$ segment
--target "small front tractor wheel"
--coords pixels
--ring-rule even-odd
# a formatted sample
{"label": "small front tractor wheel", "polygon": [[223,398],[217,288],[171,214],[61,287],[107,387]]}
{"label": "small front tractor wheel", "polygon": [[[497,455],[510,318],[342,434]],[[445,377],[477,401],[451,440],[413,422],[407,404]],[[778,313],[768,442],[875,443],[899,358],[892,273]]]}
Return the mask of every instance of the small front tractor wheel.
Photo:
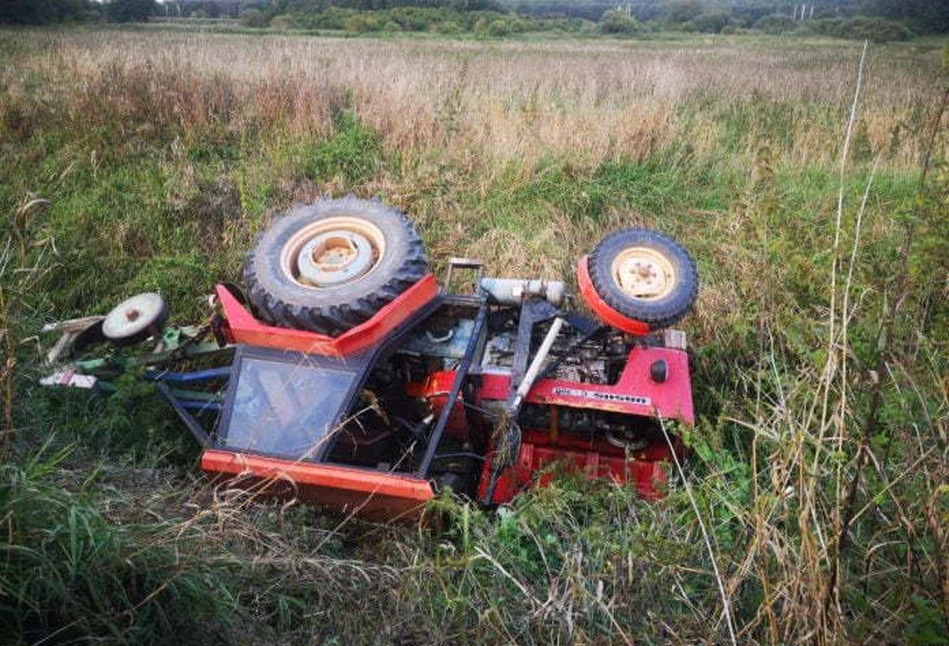
{"label": "small front tractor wheel", "polygon": [[102,321],[101,326],[101,332],[103,337],[117,346],[127,346],[141,342],[153,336],[160,336],[161,331],[169,316],[169,310],[163,298],[158,293],[141,293],[125,300],[110,311]]}
{"label": "small front tractor wheel", "polygon": [[617,312],[628,318],[648,325],[651,330],[671,326],[687,314],[697,297],[698,279],[695,263],[686,250],[668,236],[647,229],[625,229],[612,234],[599,243],[589,256],[588,269],[594,288],[603,301]]}
{"label": "small front tractor wheel", "polygon": [[299,207],[279,219],[261,235],[256,246],[247,256],[244,272],[250,302],[261,319],[278,326],[307,330],[336,336],[366,321],[428,272],[428,263],[423,244],[411,221],[401,212],[378,202],[347,197],[342,199],[324,199],[310,205]]}

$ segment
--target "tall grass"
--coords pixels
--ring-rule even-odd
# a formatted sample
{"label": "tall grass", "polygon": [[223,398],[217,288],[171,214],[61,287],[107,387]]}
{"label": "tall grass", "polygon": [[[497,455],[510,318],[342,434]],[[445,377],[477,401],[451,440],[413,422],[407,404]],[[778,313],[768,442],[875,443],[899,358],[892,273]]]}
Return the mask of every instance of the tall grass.
{"label": "tall grass", "polygon": [[[174,34],[64,32],[13,38],[23,41],[18,69],[55,77],[55,87],[81,92],[86,101],[72,103],[76,119],[113,122],[116,116],[147,117],[157,129],[174,121],[187,130],[212,123],[241,130],[263,120],[265,127],[289,125],[294,134],[331,126],[330,108],[341,92],[350,97],[360,119],[400,150],[477,151],[498,160],[517,160],[529,168],[546,154],[567,155],[589,164],[620,157],[643,157],[675,141],[689,141],[697,153],[742,152],[774,126],[781,126],[780,153],[800,162],[826,162],[834,157],[840,110],[849,101],[850,73],[840,62],[848,46],[782,43],[778,52],[772,40],[748,44],[584,43],[484,43],[440,41],[391,41],[270,37],[259,38]],[[919,157],[919,108],[939,96],[931,81],[939,63],[936,51],[920,53],[910,47],[892,47],[870,53],[871,90],[859,126],[873,150],[886,150],[885,161],[912,165]]]}
{"label": "tall grass", "polygon": [[[178,637],[236,642],[244,632],[273,643],[731,643],[785,644],[940,643],[949,631],[949,537],[947,517],[947,274],[946,78],[937,48],[912,44],[869,48],[855,103],[860,46],[827,41],[697,39],[672,43],[495,43],[61,31],[4,33],[0,46],[0,204],[13,251],[0,276],[3,304],[10,425],[20,438],[3,473],[3,550],[18,557],[0,563],[0,603],[15,639],[91,637],[119,642]],[[679,237],[698,259],[703,284],[697,311],[684,323],[692,339],[697,428],[681,429],[693,451],[665,500],[646,504],[624,488],[563,477],[492,517],[449,497],[438,502],[439,531],[345,523],[296,506],[268,506],[191,481],[194,452],[175,442],[175,426],[149,396],[132,390],[105,406],[37,390],[34,330],[46,318],[102,311],[130,292],[160,288],[182,322],[198,314],[214,280],[237,277],[242,252],[274,213],[296,201],[345,192],[380,196],[414,214],[437,265],[458,254],[481,256],[498,274],[571,277],[575,260],[611,228],[653,225]],[[52,467],[35,453],[52,431],[73,453]],[[165,474],[144,488],[129,483],[140,472]],[[93,556],[65,574],[73,547]],[[188,630],[198,616],[213,624],[213,636]],[[49,200],[48,210],[20,209],[32,195]],[[197,599],[192,614],[177,599]]]}
{"label": "tall grass", "polygon": [[3,564],[0,579],[0,638],[6,643],[76,643],[94,639],[132,643],[162,643],[182,632],[204,631],[204,623],[225,601],[203,575],[208,566],[192,549],[176,553],[174,545],[162,537],[162,524],[120,525],[112,522],[82,494],[63,491],[55,483],[60,455],[36,455],[21,465],[8,463],[0,467],[0,511],[3,515],[4,535],[0,543]]}

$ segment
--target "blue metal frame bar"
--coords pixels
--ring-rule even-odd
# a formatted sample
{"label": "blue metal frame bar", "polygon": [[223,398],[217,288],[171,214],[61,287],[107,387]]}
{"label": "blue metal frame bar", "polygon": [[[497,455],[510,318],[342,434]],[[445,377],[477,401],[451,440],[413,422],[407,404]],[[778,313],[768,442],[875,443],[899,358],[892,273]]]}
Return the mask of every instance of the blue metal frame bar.
{"label": "blue metal frame bar", "polygon": [[145,380],[160,381],[178,384],[198,383],[218,379],[225,379],[229,377],[231,373],[231,366],[220,368],[216,368],[199,371],[189,372],[147,371],[144,375]]}
{"label": "blue metal frame bar", "polygon": [[216,411],[222,410],[222,404],[215,402],[178,400],[178,404],[184,409],[195,410],[199,412]]}
{"label": "blue metal frame bar", "polygon": [[210,447],[212,443],[209,435],[186,409],[185,402],[181,402],[171,393],[171,389],[165,384],[158,380],[155,385],[158,390],[172,406],[175,410],[179,417],[185,424],[193,436],[199,443],[203,447]]}

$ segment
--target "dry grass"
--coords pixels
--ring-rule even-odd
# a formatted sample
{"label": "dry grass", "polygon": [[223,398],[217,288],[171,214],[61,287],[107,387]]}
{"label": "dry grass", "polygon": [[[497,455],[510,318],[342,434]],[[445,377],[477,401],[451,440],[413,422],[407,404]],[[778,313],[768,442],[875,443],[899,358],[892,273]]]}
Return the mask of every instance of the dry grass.
{"label": "dry grass", "polygon": [[[622,157],[640,159],[676,141],[689,141],[697,153],[713,154],[723,146],[722,110],[749,113],[740,137],[745,148],[753,147],[767,124],[760,104],[776,101],[786,110],[786,133],[781,155],[800,163],[825,163],[835,156],[842,115],[847,105],[858,49],[856,44],[785,44],[711,41],[704,43],[631,43],[602,41],[542,43],[301,38],[155,33],[64,33],[28,36],[31,52],[18,62],[19,71],[34,70],[57,81],[62,89],[83,88],[96,100],[127,110],[173,107],[175,114],[156,113],[158,122],[173,118],[201,127],[210,119],[237,120],[235,128],[262,119],[289,123],[295,132],[328,128],[330,105],[347,93],[362,121],[385,136],[386,143],[408,153],[437,148],[457,155],[485,155],[495,160],[519,160],[529,170],[542,155],[567,156],[587,165]],[[929,105],[939,93],[932,83],[939,53],[919,54],[908,47],[892,47],[869,54],[870,91],[861,123],[874,150],[887,150],[886,163],[912,165],[919,159],[919,144],[909,133],[920,106]],[[138,92],[146,104],[123,106],[122,94]],[[696,114],[691,108],[697,103],[718,108]]]}

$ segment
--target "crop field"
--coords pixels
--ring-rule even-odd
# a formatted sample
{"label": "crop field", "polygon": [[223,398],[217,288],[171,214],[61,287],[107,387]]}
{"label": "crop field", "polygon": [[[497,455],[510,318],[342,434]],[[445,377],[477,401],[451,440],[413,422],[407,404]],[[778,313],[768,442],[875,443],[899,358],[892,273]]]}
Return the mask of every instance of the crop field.
{"label": "crop field", "polygon": [[[0,340],[3,429],[0,464],[0,643],[603,644],[949,644],[949,107],[949,50],[938,40],[878,45],[804,38],[679,36],[675,40],[355,38],[73,28],[58,30],[0,30]],[[178,323],[198,321],[216,281],[239,281],[243,254],[276,214],[299,202],[353,193],[395,204],[414,218],[439,273],[451,256],[479,256],[495,275],[573,279],[576,260],[608,232],[623,226],[650,226],[679,238],[696,258],[702,283],[697,308],[683,323],[692,349],[697,425],[685,434],[692,451],[663,501],[643,502],[629,489],[564,474],[494,515],[447,494],[436,502],[436,527],[373,525],[295,504],[258,502],[209,485],[196,469],[197,450],[168,407],[150,390],[130,381],[108,399],[40,388],[44,322],[106,311],[133,292],[161,291]]]}

